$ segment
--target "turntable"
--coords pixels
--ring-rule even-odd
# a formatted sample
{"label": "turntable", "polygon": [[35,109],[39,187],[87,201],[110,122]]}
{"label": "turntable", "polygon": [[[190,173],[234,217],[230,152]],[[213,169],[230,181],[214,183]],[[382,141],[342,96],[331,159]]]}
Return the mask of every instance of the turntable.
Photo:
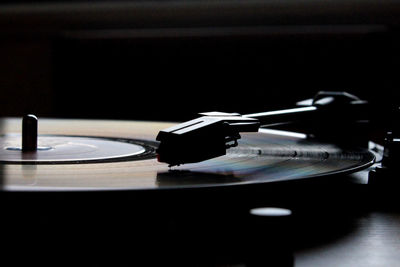
{"label": "turntable", "polygon": [[[320,92],[309,107],[245,115],[217,112],[203,113],[200,118],[174,126],[157,122],[132,122],[69,120],[57,120],[45,119],[40,121],[40,134],[38,138],[38,119],[33,115],[26,115],[21,123],[18,119],[6,119],[3,124],[4,132],[0,140],[1,149],[0,162],[4,164],[3,177],[4,175],[3,190],[17,191],[90,190],[139,190],[225,186],[233,186],[305,179],[353,172],[364,169],[372,165],[375,159],[375,155],[366,149],[318,141],[304,134],[265,128],[259,129],[260,124],[295,117],[299,123],[304,116],[317,121],[316,113],[326,117],[327,110],[334,108],[338,103],[331,104],[333,97],[346,112],[365,103],[354,96]],[[190,177],[199,175],[210,176],[205,179]],[[238,132],[246,132],[243,137]]]}
{"label": "turntable", "polygon": [[[0,180],[2,265],[80,266],[400,266],[400,223],[398,199],[399,119],[400,2],[369,0],[296,1],[288,0],[213,1],[69,0],[5,0],[0,5],[0,92]],[[304,97],[310,97],[319,90],[345,90],[362,98],[343,93],[321,92],[313,98],[295,103]]]}
{"label": "turntable", "polygon": [[[322,131],[313,131],[313,135],[305,133],[259,126],[270,123],[271,117],[290,121],[297,118],[310,130],[310,119],[315,122],[320,115],[315,116],[317,110],[326,118],[326,92],[322,92],[310,106],[276,112],[245,115],[220,113],[205,113],[198,119],[182,124],[159,122],[133,121],[49,119],[29,115],[22,118],[9,118],[2,121],[1,149],[0,154],[3,203],[8,203],[3,210],[6,219],[2,222],[4,229],[12,229],[14,235],[5,238],[7,244],[28,257],[20,259],[21,263],[36,262],[46,265],[61,264],[129,266],[147,264],[197,265],[274,266],[357,265],[373,266],[378,262],[393,266],[399,262],[397,252],[400,247],[398,236],[399,220],[394,211],[380,212],[382,206],[396,210],[396,205],[387,205],[387,201],[393,201],[393,188],[396,184],[383,169],[393,169],[397,140],[388,137],[385,146],[372,142],[363,147],[364,141],[350,144],[339,139],[335,142]],[[375,186],[368,185],[368,172],[375,172]],[[223,139],[212,140],[221,130],[225,130]],[[170,137],[185,128],[185,137]],[[224,149],[218,151],[217,146],[222,140]],[[314,103],[325,98],[323,106]],[[390,242],[379,245],[372,242]],[[200,142],[190,147],[192,141]]]}

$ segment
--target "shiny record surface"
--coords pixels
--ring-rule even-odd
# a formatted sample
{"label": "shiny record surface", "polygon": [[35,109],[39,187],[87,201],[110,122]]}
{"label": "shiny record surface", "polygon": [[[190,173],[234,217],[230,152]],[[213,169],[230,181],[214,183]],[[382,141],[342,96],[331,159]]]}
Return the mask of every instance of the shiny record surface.
{"label": "shiny record surface", "polygon": [[[374,155],[366,150],[344,149],[334,145],[310,141],[300,134],[262,129],[259,133],[242,134],[238,147],[227,150],[227,155],[199,163],[170,168],[165,164],[157,162],[154,150],[145,147],[149,144],[156,144],[154,140],[159,130],[169,127],[170,123],[121,121],[40,119],[39,122],[39,145],[41,139],[62,136],[67,139],[64,143],[75,138],[96,142],[109,139],[117,142],[115,145],[128,150],[110,149],[114,153],[112,161],[106,154],[101,160],[81,162],[63,162],[56,164],[50,161],[44,164],[30,163],[8,163],[3,159],[1,169],[3,190],[17,191],[112,190],[132,190],[199,187],[206,186],[227,186],[254,183],[261,183],[321,176],[337,173],[355,171],[370,166],[374,160]],[[16,136],[21,130],[21,119],[4,119],[1,136]],[[120,156],[124,153],[133,153],[133,158]],[[4,150],[11,146],[3,144],[0,148]],[[95,150],[102,145],[94,144]],[[147,151],[146,157],[140,158]]]}

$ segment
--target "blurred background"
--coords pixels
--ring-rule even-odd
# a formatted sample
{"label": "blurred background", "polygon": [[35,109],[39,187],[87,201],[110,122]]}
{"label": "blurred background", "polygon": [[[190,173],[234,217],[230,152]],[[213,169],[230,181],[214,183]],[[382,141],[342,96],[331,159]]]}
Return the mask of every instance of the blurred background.
{"label": "blurred background", "polygon": [[26,113],[33,113],[41,117],[181,121],[195,117],[197,112],[214,111],[249,113],[291,107],[300,100],[312,97],[318,90],[336,90],[349,92],[381,105],[399,105],[399,16],[400,4],[396,1],[312,1],[269,0],[259,1],[138,1],[59,1],[7,1],[0,4],[0,115],[5,116],[21,116]]}

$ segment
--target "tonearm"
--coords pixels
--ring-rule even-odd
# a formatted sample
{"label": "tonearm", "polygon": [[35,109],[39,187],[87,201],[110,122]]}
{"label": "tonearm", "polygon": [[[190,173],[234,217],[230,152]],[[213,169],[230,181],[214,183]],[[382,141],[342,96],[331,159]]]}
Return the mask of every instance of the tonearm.
{"label": "tonearm", "polygon": [[237,140],[241,138],[240,132],[257,132],[261,126],[267,127],[279,123],[307,123],[311,122],[320,129],[339,126],[334,122],[339,120],[343,123],[361,121],[369,117],[368,113],[368,105],[367,101],[362,100],[355,96],[345,92],[331,92],[321,91],[313,98],[298,102],[298,107],[288,109],[241,115],[237,113],[210,112],[204,113],[200,113],[201,117],[182,123],[160,131],[156,139],[160,142],[157,152],[159,161],[167,163],[171,166],[190,163],[198,162],[220,156],[225,155],[228,148],[238,146]]}

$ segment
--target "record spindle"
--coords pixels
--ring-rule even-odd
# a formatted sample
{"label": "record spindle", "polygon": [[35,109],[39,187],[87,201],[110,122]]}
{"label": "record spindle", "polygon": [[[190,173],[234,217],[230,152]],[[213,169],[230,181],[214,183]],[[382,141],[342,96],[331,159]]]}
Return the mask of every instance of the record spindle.
{"label": "record spindle", "polygon": [[30,114],[23,116],[22,125],[22,151],[25,152],[33,152],[37,150],[38,128],[38,120],[36,116],[31,114]]}

